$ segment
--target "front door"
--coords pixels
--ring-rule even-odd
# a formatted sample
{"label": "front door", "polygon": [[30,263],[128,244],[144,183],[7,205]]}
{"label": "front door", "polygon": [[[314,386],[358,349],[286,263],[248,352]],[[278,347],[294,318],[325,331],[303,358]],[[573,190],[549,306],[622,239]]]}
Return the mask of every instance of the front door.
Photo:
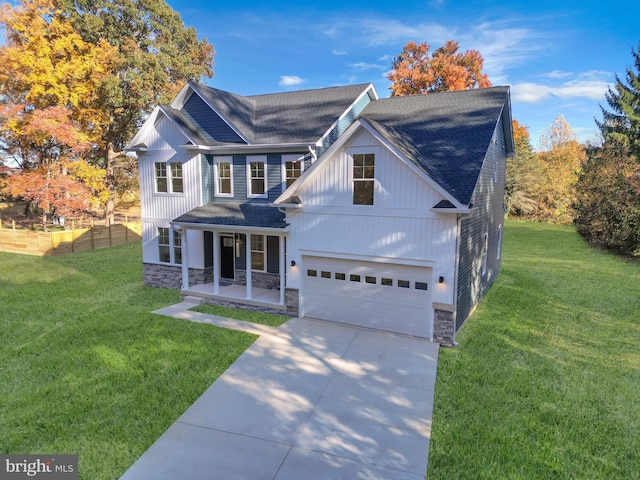
{"label": "front door", "polygon": [[234,280],[234,236],[220,236],[220,278]]}

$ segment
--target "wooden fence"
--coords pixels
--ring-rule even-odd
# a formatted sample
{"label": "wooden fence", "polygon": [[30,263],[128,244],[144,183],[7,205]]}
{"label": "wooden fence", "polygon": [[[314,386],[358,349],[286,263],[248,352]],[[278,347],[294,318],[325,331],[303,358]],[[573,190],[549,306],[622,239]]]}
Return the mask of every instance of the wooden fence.
{"label": "wooden fence", "polygon": [[17,253],[44,256],[50,256],[91,250],[141,241],[141,223],[135,223],[115,224],[108,226],[95,225],[90,228],[74,229],[66,231],[40,232],[10,228],[0,228],[0,252]]}

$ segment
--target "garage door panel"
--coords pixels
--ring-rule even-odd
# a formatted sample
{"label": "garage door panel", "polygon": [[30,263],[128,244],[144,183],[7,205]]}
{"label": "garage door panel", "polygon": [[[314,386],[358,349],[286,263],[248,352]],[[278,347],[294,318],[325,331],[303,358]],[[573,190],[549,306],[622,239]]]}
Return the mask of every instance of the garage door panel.
{"label": "garage door panel", "polygon": [[[432,319],[431,288],[432,272],[431,268],[368,262],[312,257],[303,257],[304,264],[302,298],[304,316],[334,321],[358,326],[430,338],[432,333]],[[351,281],[359,277],[359,281]],[[406,284],[409,288],[401,287]]]}

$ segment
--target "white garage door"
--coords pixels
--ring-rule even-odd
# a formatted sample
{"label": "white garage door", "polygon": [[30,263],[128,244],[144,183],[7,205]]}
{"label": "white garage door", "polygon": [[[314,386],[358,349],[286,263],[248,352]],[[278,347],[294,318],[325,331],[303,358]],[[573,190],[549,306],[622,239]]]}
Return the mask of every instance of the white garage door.
{"label": "white garage door", "polygon": [[303,260],[302,283],[302,316],[333,321],[358,326],[428,338],[432,337],[432,321],[433,311],[431,299],[432,281],[432,272],[431,268],[304,256]]}

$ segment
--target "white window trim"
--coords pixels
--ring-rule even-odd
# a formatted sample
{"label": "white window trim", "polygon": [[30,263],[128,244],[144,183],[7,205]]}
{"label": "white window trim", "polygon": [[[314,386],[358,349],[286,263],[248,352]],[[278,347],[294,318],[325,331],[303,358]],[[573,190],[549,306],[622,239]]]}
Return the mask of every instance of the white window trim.
{"label": "white window trim", "polygon": [[282,155],[282,161],[281,168],[282,172],[281,176],[282,180],[282,188],[283,193],[287,187],[287,183],[288,177],[287,179],[286,162],[296,162],[300,163],[301,171],[301,177],[305,170],[304,155],[299,155]]}
{"label": "white window trim", "polygon": [[249,264],[251,268],[251,271],[256,272],[267,272],[267,260],[266,256],[267,252],[267,240],[266,235],[258,234],[250,234],[249,241],[251,242],[253,236],[258,236],[262,237],[262,244],[263,248],[262,252],[263,260],[263,264],[264,268],[260,270],[253,268],[253,252],[260,252],[251,248],[251,257],[249,260]]}
{"label": "white window trim", "polygon": [[[182,256],[182,263],[176,263],[175,258],[175,253],[176,245],[174,241],[174,236],[175,232],[170,226],[164,225],[158,225],[155,227],[156,235],[156,241],[155,239],[156,247],[157,263],[164,265],[172,265],[181,266],[185,260],[185,256],[186,252],[183,246],[180,245]],[[160,242],[159,244],[160,235],[159,228],[166,228],[168,231],[168,237],[169,243],[163,246],[168,246],[169,250],[169,262],[162,261],[160,258]]]}
{"label": "white window trim", "polygon": [[[268,198],[268,192],[269,188],[268,181],[268,171],[267,156],[247,156],[246,159],[247,194],[247,198]],[[251,191],[251,163],[264,163],[264,193],[260,194],[253,194]]]}
{"label": "white window trim", "polygon": [[[157,161],[153,163],[153,171],[154,193],[155,195],[164,196],[168,195],[175,196],[185,196],[185,165],[183,162],[169,161],[163,161],[157,162]],[[181,164],[182,168],[182,192],[173,192],[173,178],[171,169],[171,165],[177,163]],[[156,164],[165,164],[165,170],[166,177],[167,187],[167,192],[162,192],[158,191],[158,186],[157,182],[158,178],[156,174]]]}
{"label": "white window trim", "polygon": [[[221,197],[230,198],[234,196],[234,182],[233,161],[233,157],[215,157],[214,162],[214,197]],[[229,163],[230,167],[231,193],[220,193],[218,179],[219,181],[218,168],[220,163]]]}
{"label": "white window trim", "polygon": [[[379,182],[378,178],[379,170],[379,164],[381,157],[381,152],[379,147],[354,147],[347,150],[348,162],[348,179],[352,197],[350,201],[351,206],[357,208],[368,208],[375,206],[376,198],[379,195],[378,190]],[[373,180],[374,184],[373,201],[373,205],[362,205],[353,203],[353,194],[354,182],[355,180],[353,175],[354,163],[354,154],[374,154],[374,166],[375,172]]]}

